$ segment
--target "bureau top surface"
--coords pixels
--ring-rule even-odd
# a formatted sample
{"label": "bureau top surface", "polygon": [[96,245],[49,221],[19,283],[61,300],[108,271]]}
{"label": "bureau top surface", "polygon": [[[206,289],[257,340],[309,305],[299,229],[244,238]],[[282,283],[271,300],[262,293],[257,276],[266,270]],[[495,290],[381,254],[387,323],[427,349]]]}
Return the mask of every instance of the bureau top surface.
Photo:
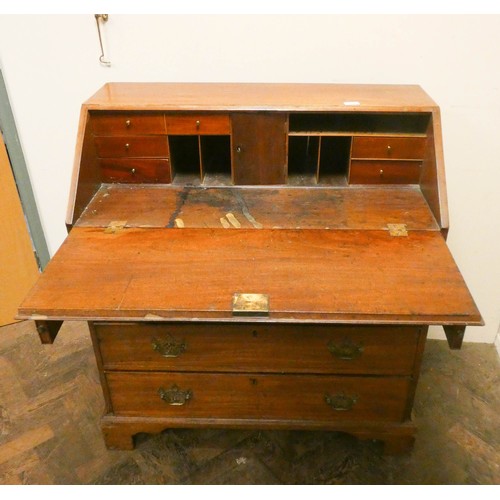
{"label": "bureau top surface", "polygon": [[383,111],[431,111],[438,106],[418,85],[376,85],[332,84],[250,83],[108,83],[83,104],[89,109],[104,109],[127,110],[135,109],[178,110],[234,110],[321,111],[354,111],[358,110]]}

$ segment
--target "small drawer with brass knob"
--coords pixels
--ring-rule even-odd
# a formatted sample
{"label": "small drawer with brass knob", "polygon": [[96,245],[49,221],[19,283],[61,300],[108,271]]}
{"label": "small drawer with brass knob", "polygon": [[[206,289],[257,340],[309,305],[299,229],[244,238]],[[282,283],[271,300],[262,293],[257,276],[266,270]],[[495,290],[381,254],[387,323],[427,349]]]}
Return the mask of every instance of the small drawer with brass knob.
{"label": "small drawer with brass knob", "polygon": [[168,142],[166,136],[152,136],[132,136],[100,137],[95,138],[96,149],[98,157],[103,158],[112,158],[127,157],[131,158],[148,157],[168,157]]}
{"label": "small drawer with brass knob", "polygon": [[132,135],[160,135],[166,133],[165,117],[163,113],[156,113],[138,112],[134,113],[112,112],[104,112],[94,111],[91,115],[92,130],[95,136]]}
{"label": "small drawer with brass knob", "polygon": [[353,159],[350,164],[349,175],[349,184],[418,184],[420,178],[422,161],[398,160],[367,160]]}
{"label": "small drawer with brass knob", "polygon": [[425,157],[426,136],[407,136],[403,137],[385,136],[354,136],[352,144],[351,159],[380,159],[403,160],[421,160]]}
{"label": "small drawer with brass knob", "polygon": [[168,158],[142,158],[138,159],[118,158],[103,158],[99,160],[99,165],[101,172],[101,177],[103,182],[116,183],[171,183],[171,170]]}
{"label": "small drawer with brass knob", "polygon": [[176,113],[176,114],[166,114],[166,121],[167,133],[170,135],[230,135],[230,120],[228,114],[206,114]]}

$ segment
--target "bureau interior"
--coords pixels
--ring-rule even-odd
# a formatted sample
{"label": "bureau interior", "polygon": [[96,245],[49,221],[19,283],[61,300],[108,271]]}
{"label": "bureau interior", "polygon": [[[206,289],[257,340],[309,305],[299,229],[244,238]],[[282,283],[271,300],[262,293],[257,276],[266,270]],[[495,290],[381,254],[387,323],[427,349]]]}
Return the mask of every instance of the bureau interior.
{"label": "bureau interior", "polygon": [[[434,145],[432,113],[330,112],[220,112],[216,111],[204,112],[126,111],[90,110],[85,118],[81,155],[77,156],[75,209],[71,221],[76,221],[102,186],[110,184],[221,187],[259,185],[317,188],[327,187],[352,189],[356,187],[397,186],[413,186],[421,190],[437,220],[440,214]],[[250,180],[244,172],[260,172]],[[268,118],[272,125],[262,132]],[[253,117],[260,125],[253,130]],[[243,128],[234,124],[245,119]]]}
{"label": "bureau interior", "polygon": [[[102,182],[156,183],[176,181],[197,184],[205,182],[213,185],[212,175],[222,185],[232,185],[234,177],[233,172],[238,168],[235,156],[242,148],[233,138],[230,127],[231,114],[224,113],[196,114],[193,128],[172,126],[177,118],[183,122],[189,119],[190,114],[177,113],[172,116],[159,112],[116,112],[112,114],[113,121],[107,128],[102,125],[103,118],[109,118],[110,112],[93,111],[88,122],[94,136],[95,154],[99,162]],[[281,138],[271,138],[286,141],[286,155],[283,159],[285,174],[283,184],[315,185],[320,184],[347,184],[349,179],[353,138],[372,138],[372,143],[379,141],[379,148],[370,150],[363,160],[410,161],[423,161],[421,157],[413,158],[408,156],[404,148],[399,152],[393,149],[391,142],[398,138],[425,138],[431,123],[431,113],[296,113],[284,113],[285,132]],[[202,130],[200,122],[226,116],[229,126],[222,134],[216,129]],[[394,184],[394,178],[371,178],[367,175],[366,183]],[[419,178],[414,178],[410,183],[418,183]],[[158,170],[165,169],[163,175]]]}

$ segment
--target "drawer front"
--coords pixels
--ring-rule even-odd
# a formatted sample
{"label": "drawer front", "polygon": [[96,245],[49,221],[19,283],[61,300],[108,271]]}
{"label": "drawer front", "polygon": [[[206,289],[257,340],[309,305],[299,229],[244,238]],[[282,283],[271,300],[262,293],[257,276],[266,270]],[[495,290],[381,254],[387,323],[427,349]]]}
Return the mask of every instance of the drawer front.
{"label": "drawer front", "polygon": [[166,132],[165,118],[163,113],[96,113],[92,115],[92,128],[94,135],[115,136],[165,134]]}
{"label": "drawer front", "polygon": [[340,377],[316,375],[256,375],[234,374],[203,374],[111,372],[106,374],[114,414],[126,416],[142,415],[156,417],[250,419],[325,420],[332,421],[402,421],[405,417],[405,410],[411,379],[402,377]]}
{"label": "drawer front", "polygon": [[166,119],[167,133],[171,135],[230,135],[230,124],[229,115],[181,114],[166,115]]}
{"label": "drawer front", "polygon": [[353,138],[351,157],[355,159],[359,158],[376,159],[411,159],[420,160],[424,158],[426,139],[425,137],[375,137],[359,136]]}
{"label": "drawer front", "polygon": [[102,158],[139,157],[168,157],[168,142],[166,136],[135,136],[129,137],[121,136],[119,137],[95,137],[95,143],[98,156]]}
{"label": "drawer front", "polygon": [[422,163],[418,161],[394,161],[372,160],[351,160],[349,178],[349,184],[419,184]]}
{"label": "drawer front", "polygon": [[419,327],[380,326],[358,327],[343,326],[307,325],[191,324],[137,324],[110,323],[94,325],[95,331],[105,370],[147,370],[245,372],[329,373],[350,374],[393,374],[406,375],[412,373],[419,332]]}
{"label": "drawer front", "polygon": [[168,158],[162,159],[133,159],[113,158],[111,159],[100,159],[99,164],[101,169],[103,182],[138,183],[153,183],[157,182],[164,183],[171,183],[171,178],[170,163]]}

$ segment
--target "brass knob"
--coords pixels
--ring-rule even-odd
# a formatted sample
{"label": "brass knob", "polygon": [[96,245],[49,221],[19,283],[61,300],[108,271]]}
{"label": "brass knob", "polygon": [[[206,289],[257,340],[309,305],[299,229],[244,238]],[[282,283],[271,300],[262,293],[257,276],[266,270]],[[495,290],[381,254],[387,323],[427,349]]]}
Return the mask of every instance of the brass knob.
{"label": "brass knob", "polygon": [[125,122],[126,127],[130,127],[131,123],[131,122],[128,118]]}
{"label": "brass knob", "polygon": [[390,153],[392,148],[391,147],[389,144],[387,147],[387,152]]}
{"label": "brass knob", "polygon": [[136,169],[134,168],[131,169],[131,174],[135,174],[136,173]]}
{"label": "brass knob", "polygon": [[239,153],[243,152],[242,151],[242,150],[241,146],[237,146],[236,148],[236,152]]}
{"label": "brass knob", "polygon": [[196,120],[196,128],[199,129],[200,127],[200,120]]}
{"label": "brass knob", "polygon": [[382,177],[383,177],[384,170],[383,172],[382,168],[379,172],[381,178]]}
{"label": "brass knob", "polygon": [[130,146],[129,143],[126,143],[125,145],[125,149],[127,149],[128,150]]}

